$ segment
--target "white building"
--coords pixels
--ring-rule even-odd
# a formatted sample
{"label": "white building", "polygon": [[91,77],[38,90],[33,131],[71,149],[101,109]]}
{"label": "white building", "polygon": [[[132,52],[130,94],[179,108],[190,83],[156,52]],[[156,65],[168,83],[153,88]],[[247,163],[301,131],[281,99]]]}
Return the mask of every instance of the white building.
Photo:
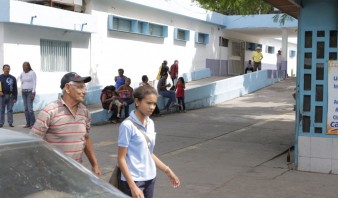
{"label": "white building", "polygon": [[[243,74],[247,61],[251,59],[253,50],[257,45],[261,46],[264,57],[262,63],[262,69],[275,69],[277,51],[281,48],[288,66],[287,71],[289,76],[294,76],[296,72],[296,57],[297,45],[286,41],[288,37],[296,35],[297,21],[289,22],[284,26],[274,23],[271,15],[249,16],[226,16],[199,8],[183,1],[149,0],[99,0],[75,1],[78,6],[59,4],[54,0],[54,7],[13,0],[0,0],[0,65],[7,64],[11,65],[11,74],[18,77],[22,70],[23,61],[29,61],[37,75],[37,92],[38,96],[35,102],[35,109],[39,109],[51,101],[56,99],[60,91],[60,79],[67,71],[75,71],[84,76],[89,75],[94,78],[89,85],[88,104],[99,102],[99,89],[106,85],[114,84],[114,78],[119,68],[124,68],[126,76],[130,77],[132,81],[132,86],[136,87],[141,80],[141,75],[147,75],[151,81],[155,79],[158,69],[163,60],[167,60],[170,66],[175,60],[179,60],[179,75],[208,67],[212,70],[212,75],[238,75]],[[14,106],[16,111],[22,109],[22,104]],[[74,11],[57,8],[57,5]]]}

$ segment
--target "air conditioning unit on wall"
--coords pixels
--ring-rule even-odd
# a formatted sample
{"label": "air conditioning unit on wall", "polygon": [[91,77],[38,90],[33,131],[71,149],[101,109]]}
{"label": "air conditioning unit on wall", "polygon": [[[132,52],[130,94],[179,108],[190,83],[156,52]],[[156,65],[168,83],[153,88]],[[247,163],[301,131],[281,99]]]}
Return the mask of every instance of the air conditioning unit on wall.
{"label": "air conditioning unit on wall", "polygon": [[62,7],[66,9],[70,9],[77,12],[81,12],[83,3],[83,0],[51,0],[51,6],[54,7]]}
{"label": "air conditioning unit on wall", "polygon": [[79,12],[81,12],[82,11],[83,1],[84,0],[74,0],[74,11]]}

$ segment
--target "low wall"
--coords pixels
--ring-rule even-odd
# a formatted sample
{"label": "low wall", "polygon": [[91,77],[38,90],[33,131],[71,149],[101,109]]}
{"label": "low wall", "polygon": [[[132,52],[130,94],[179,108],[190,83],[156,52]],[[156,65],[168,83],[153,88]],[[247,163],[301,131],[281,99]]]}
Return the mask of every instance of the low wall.
{"label": "low wall", "polygon": [[[34,111],[38,111],[45,107],[48,104],[56,100],[60,97],[61,93],[60,89],[60,93],[42,94],[37,93],[33,103]],[[94,86],[88,88],[84,104],[87,105],[95,104],[100,103],[101,86]],[[24,110],[23,100],[21,95],[21,91],[19,90],[17,101],[13,107],[13,112],[17,113],[19,112],[23,112]]]}
{"label": "low wall", "polygon": [[190,73],[185,73],[184,72],[183,77],[186,83],[187,82],[194,81],[206,78],[211,77],[211,70],[208,68],[202,68],[204,69],[199,69],[194,71]]}
{"label": "low wall", "polygon": [[[281,75],[275,70],[264,70],[260,71],[254,72],[247,74],[225,79],[202,85],[189,89],[185,89],[185,104],[187,110],[194,109],[211,106],[248,94],[273,84],[281,80]],[[107,110],[97,110],[92,112],[91,111],[92,124],[97,124],[101,123],[106,122],[110,115],[108,114]],[[160,96],[158,98],[158,106],[160,109],[164,109],[164,105],[168,99]],[[134,109],[134,105],[130,105],[130,110]]]}

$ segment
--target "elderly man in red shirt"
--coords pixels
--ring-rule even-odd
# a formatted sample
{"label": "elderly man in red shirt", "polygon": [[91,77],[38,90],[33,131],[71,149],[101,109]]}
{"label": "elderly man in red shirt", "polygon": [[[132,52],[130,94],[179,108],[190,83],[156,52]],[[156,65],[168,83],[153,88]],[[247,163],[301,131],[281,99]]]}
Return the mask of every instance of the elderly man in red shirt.
{"label": "elderly man in red shirt", "polygon": [[65,74],[61,80],[61,84],[62,94],[61,98],[49,104],[41,110],[35,123],[32,129],[31,134],[38,136],[45,140],[47,142],[53,145],[66,155],[81,163],[82,161],[82,154],[85,153],[92,167],[92,171],[99,176],[102,174],[94,151],[92,141],[89,135],[91,118],[88,109],[81,103],[85,101],[86,89],[86,83],[91,81],[91,77],[82,77],[73,71],[69,73]]}

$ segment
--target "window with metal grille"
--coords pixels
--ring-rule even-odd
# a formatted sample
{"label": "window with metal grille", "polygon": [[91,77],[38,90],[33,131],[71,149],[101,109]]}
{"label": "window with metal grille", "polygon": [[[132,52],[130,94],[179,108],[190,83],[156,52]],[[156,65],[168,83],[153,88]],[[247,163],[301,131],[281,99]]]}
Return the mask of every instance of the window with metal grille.
{"label": "window with metal grille", "polygon": [[200,44],[204,44],[204,45],[208,44],[209,40],[209,35],[204,33],[196,32],[195,38],[196,36],[195,42]]}
{"label": "window with metal grille", "polygon": [[189,30],[179,29],[180,28],[175,28],[174,31],[174,39],[176,40],[185,41],[189,41],[190,37],[190,35],[188,34],[190,34]]}
{"label": "window with metal grille", "polygon": [[162,37],[163,35],[163,30],[162,26],[154,24],[149,24],[149,34],[153,36],[157,36]]}
{"label": "window with metal grille", "polygon": [[118,18],[114,17],[113,22],[113,29],[115,30],[129,32],[131,31],[131,20],[122,18]]}
{"label": "window with metal grille", "polygon": [[271,46],[266,46],[266,53],[270,54],[274,54],[275,50],[275,47]]}
{"label": "window with metal grille", "polygon": [[180,30],[180,28],[177,32],[177,38],[181,40],[185,40],[185,31],[184,30]]}
{"label": "window with metal grille", "polygon": [[198,43],[204,43],[205,37],[205,35],[204,34],[200,34],[198,38]]}
{"label": "window with metal grille", "polygon": [[241,52],[241,44],[238,42],[232,42],[232,49],[231,47],[232,51],[232,56],[235,56],[240,57],[241,55],[240,50]]}
{"label": "window with metal grille", "polygon": [[262,44],[254,43],[250,42],[246,42],[246,50],[251,51],[255,51],[257,47],[260,47],[262,50]]}
{"label": "window with metal grille", "polygon": [[41,65],[41,70],[45,72],[66,72],[70,71],[71,63],[71,42],[61,41],[49,40],[41,39],[40,42]]}
{"label": "window with metal grille", "polygon": [[228,47],[228,39],[227,39],[223,37],[219,37],[219,46]]}

